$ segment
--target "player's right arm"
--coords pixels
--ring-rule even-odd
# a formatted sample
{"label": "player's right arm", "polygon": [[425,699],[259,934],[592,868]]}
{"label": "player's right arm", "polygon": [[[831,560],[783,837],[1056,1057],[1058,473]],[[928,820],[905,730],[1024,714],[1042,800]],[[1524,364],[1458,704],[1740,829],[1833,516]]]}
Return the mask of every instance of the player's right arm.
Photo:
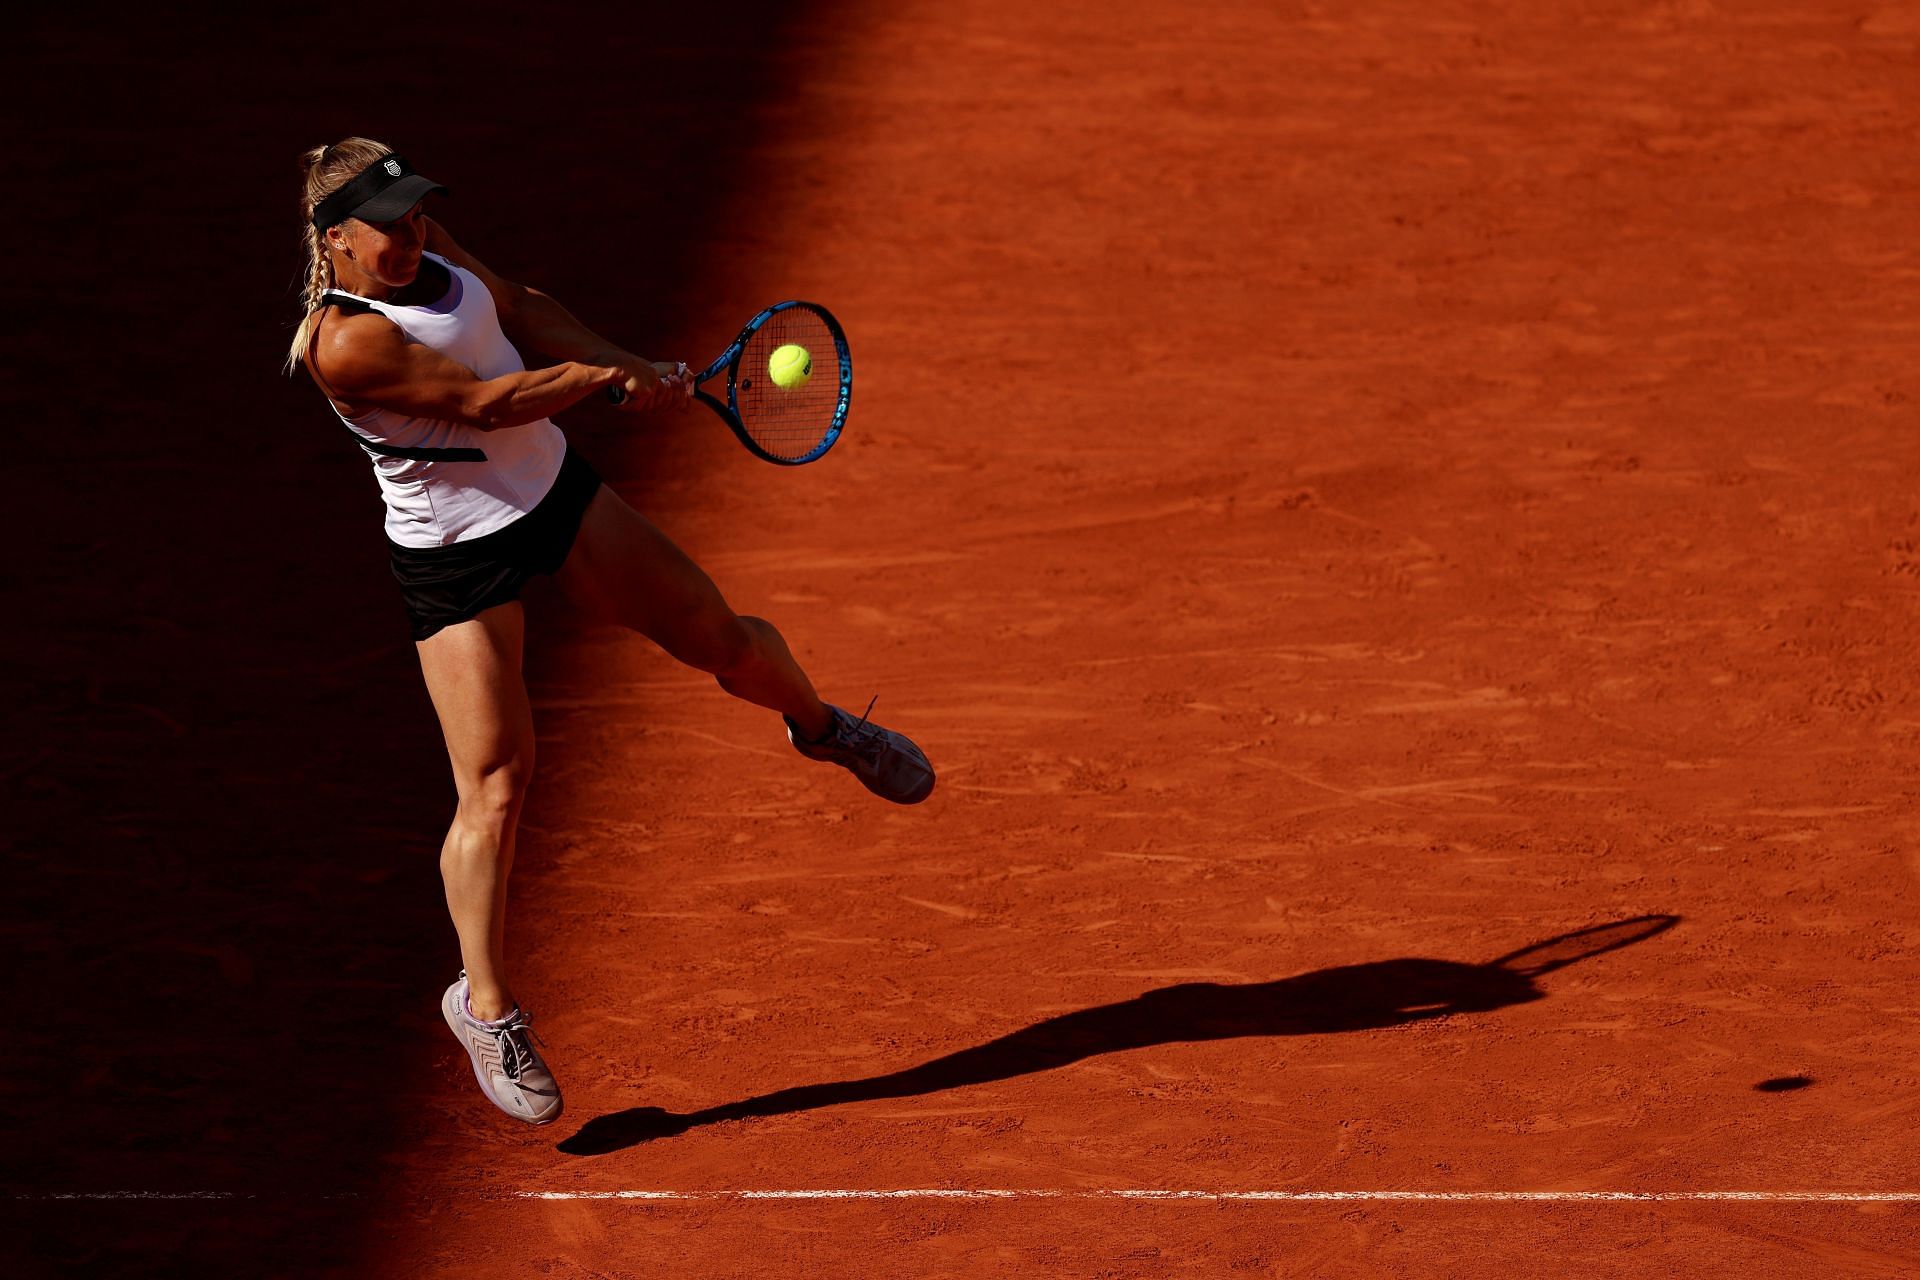
{"label": "player's right arm", "polygon": [[397,326],[378,314],[335,316],[323,328],[309,355],[309,364],[322,388],[351,417],[377,407],[410,416],[457,422],[484,431],[523,425],[558,413],[596,390],[626,379],[620,369],[573,362],[482,380],[464,366],[428,346],[409,340]]}

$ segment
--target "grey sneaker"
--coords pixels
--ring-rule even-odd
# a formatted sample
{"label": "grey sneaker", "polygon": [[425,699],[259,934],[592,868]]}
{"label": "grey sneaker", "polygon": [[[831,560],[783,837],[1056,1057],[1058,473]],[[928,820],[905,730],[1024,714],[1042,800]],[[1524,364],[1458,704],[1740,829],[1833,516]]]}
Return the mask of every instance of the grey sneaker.
{"label": "grey sneaker", "polygon": [[925,800],[935,788],[935,772],[923,752],[906,736],[870,723],[864,713],[857,721],[841,708],[829,705],[833,723],[826,737],[819,741],[807,741],[789,718],[786,722],[790,741],[803,756],[844,766],[871,792],[893,802],[909,806]]}
{"label": "grey sneaker", "polygon": [[561,1114],[563,1102],[560,1090],[534,1045],[528,1016],[518,1008],[498,1024],[479,1021],[468,1012],[468,981],[465,972],[446,990],[441,1007],[447,1024],[469,1054],[476,1079],[489,1100],[501,1110],[518,1119],[538,1125],[550,1123]]}

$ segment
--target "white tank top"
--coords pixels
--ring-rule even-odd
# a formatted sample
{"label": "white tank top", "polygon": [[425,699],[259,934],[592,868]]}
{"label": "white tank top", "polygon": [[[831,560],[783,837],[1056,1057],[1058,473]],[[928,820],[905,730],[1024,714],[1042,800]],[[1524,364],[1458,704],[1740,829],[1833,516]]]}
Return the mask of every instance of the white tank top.
{"label": "white tank top", "polygon": [[[385,504],[387,538],[402,547],[425,548],[470,540],[506,527],[533,509],[553,487],[567,449],[563,433],[548,418],[510,428],[482,431],[462,424],[376,408],[354,417],[339,416],[368,449]],[[475,275],[437,255],[425,256],[447,269],[451,282],[446,293],[432,305],[394,305],[333,289],[327,295],[366,306],[393,321],[411,340],[431,348],[469,368],[482,380],[525,370],[522,357],[502,332],[492,295]],[[393,456],[388,449],[413,453],[453,449],[484,454],[484,460]]]}

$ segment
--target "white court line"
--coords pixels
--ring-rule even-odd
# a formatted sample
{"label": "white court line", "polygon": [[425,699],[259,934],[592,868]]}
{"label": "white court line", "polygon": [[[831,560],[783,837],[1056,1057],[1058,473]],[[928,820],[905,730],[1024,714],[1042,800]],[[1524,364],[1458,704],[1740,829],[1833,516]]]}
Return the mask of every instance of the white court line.
{"label": "white court line", "polygon": [[131,1190],[127,1191],[80,1192],[56,1192],[33,1194],[17,1194],[9,1198],[19,1201],[126,1200],[169,1201],[212,1201],[254,1199],[252,1194],[221,1191],[180,1191],[176,1192]]}
{"label": "white court line", "polygon": [[[1170,1201],[1317,1203],[1480,1203],[1547,1202],[1594,1203],[1629,1202],[1887,1203],[1920,1204],[1920,1192],[1820,1191],[1594,1191],[1244,1190],[904,1188],[900,1189],[808,1189],[689,1191],[661,1190],[545,1191],[482,1193],[470,1198],[563,1201],[711,1202],[785,1201],[796,1202],[920,1200],[991,1200]],[[7,1197],[16,1201],[229,1201],[273,1198],[257,1194],[220,1191],[125,1191],[26,1193]]]}
{"label": "white court line", "polygon": [[1920,1203],[1920,1192],[1750,1191],[1465,1191],[1359,1190],[1347,1191],[1269,1190],[1224,1191],[1160,1189],[842,1189],[690,1191],[641,1190],[595,1191],[525,1191],[512,1193],[513,1198],[541,1200],[724,1201],[997,1200],[1246,1201],[1267,1202],[1669,1202],[1674,1201],[1856,1203]]}

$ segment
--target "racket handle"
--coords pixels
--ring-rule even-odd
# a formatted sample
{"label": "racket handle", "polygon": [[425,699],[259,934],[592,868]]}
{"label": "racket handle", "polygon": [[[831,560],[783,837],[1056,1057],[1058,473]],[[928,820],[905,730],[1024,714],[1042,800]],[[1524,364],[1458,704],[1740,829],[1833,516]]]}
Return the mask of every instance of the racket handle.
{"label": "racket handle", "polygon": [[[624,387],[619,384],[609,384],[605,389],[605,395],[608,401],[616,406],[624,403],[628,398]],[[690,378],[690,372],[687,365],[683,362],[677,362],[676,372],[669,376],[684,380]]]}

